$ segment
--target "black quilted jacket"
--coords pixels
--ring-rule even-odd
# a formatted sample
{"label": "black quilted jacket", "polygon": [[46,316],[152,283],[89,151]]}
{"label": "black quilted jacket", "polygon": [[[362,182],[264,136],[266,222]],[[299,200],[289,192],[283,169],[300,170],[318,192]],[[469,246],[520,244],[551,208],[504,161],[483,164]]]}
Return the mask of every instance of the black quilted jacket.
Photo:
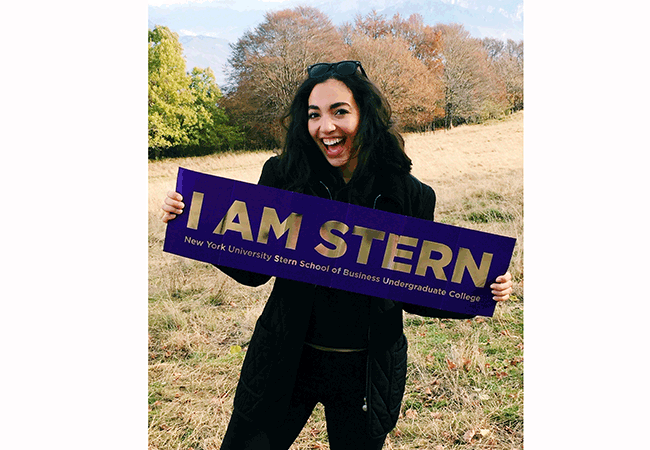
{"label": "black quilted jacket", "polygon": [[[267,429],[282,422],[292,391],[312,307],[314,285],[278,278],[262,313],[257,322],[243,365],[234,401],[234,408],[240,414]],[[368,431],[373,438],[383,436],[393,429],[398,418],[405,385],[407,366],[407,341],[402,329],[402,311],[430,317],[463,318],[474,317],[374,297],[371,302],[367,380]],[[432,221],[435,204],[435,193],[431,188],[410,175],[384,175],[356,183],[354,179],[346,185],[329,172],[312,181],[303,189],[305,193]],[[223,267],[219,269],[246,285],[257,286],[269,281],[269,276]],[[277,156],[265,162],[259,184],[280,188],[284,188],[277,176]]]}

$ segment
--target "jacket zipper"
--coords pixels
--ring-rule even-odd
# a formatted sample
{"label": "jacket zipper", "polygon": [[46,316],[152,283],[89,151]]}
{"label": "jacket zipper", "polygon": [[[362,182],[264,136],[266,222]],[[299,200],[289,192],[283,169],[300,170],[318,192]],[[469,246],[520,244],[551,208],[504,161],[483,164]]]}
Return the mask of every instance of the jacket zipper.
{"label": "jacket zipper", "polygon": [[[361,409],[365,412],[369,412],[369,403],[368,399],[370,395],[370,373],[371,369],[370,362],[370,324],[368,330],[368,353],[366,363],[366,396],[364,396],[364,403]],[[318,181],[323,185],[327,192],[331,200],[333,200],[333,197],[329,188],[323,181]],[[376,209],[377,200],[381,197],[380,193],[375,199],[373,205],[373,209]],[[370,431],[370,416],[369,414],[368,425]]]}
{"label": "jacket zipper", "polygon": [[[369,402],[368,400],[371,394],[370,381],[371,364],[370,363],[371,357],[370,348],[371,350],[370,337],[370,324],[369,322],[368,331],[368,351],[366,363],[366,395],[364,398],[364,404],[361,409],[365,412],[369,412]],[[370,420],[371,414],[368,417],[368,429],[370,432]]]}
{"label": "jacket zipper", "polygon": [[[369,412],[369,404],[368,400],[371,394],[371,384],[370,380],[371,376],[371,365],[370,363],[371,359],[370,350],[371,346],[370,342],[371,336],[370,337],[371,332],[370,327],[371,329],[372,316],[370,318],[368,328],[368,352],[366,364],[366,395],[364,398],[364,404],[361,409],[365,412]],[[377,202],[381,196],[380,193],[375,199],[373,203],[373,209],[376,209]],[[370,422],[371,414],[368,417],[368,430],[370,431],[371,426]],[[369,315],[371,316],[371,312],[369,308]]]}
{"label": "jacket zipper", "polygon": [[373,203],[373,209],[376,209],[377,202],[382,195],[383,194],[379,194],[375,199]]}
{"label": "jacket zipper", "polygon": [[[330,190],[326,184],[322,181],[319,180],[319,183],[323,185],[325,188],[330,198],[330,200],[333,200],[333,197]],[[314,288],[318,288],[318,285],[314,284],[313,285]],[[314,191],[315,193],[315,190]]]}
{"label": "jacket zipper", "polygon": [[330,200],[333,200],[333,197],[330,190],[326,184],[321,181],[319,181],[325,188],[326,189],[328,194],[330,198]]}

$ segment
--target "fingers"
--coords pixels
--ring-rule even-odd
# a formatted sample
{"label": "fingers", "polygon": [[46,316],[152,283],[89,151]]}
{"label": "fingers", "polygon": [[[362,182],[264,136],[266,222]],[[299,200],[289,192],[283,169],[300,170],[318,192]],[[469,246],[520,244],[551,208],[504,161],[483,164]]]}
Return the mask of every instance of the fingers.
{"label": "fingers", "polygon": [[512,292],[512,288],[509,288],[504,291],[500,291],[500,292],[493,290],[492,291],[493,296],[493,300],[500,302],[505,301],[509,299]]}
{"label": "fingers", "polygon": [[165,224],[166,223],[175,218],[176,216],[175,214],[165,213],[162,218],[162,220]]}
{"label": "fingers", "polygon": [[[163,207],[166,211],[175,213],[176,214],[180,214],[185,206],[183,202],[182,203],[183,198],[178,192],[169,191],[166,198],[165,198]],[[165,205],[171,207],[167,209],[165,209]],[[175,211],[171,211],[170,209],[175,209]]]}
{"label": "fingers", "polygon": [[496,278],[495,282],[490,286],[492,295],[494,300],[498,302],[507,300],[513,292],[513,286],[512,277],[509,271],[505,274]]}
{"label": "fingers", "polygon": [[177,215],[182,213],[185,206],[182,201],[183,197],[178,192],[170,191],[167,194],[167,195],[161,208],[164,212],[162,219],[163,222],[166,223],[170,220],[174,219]]}
{"label": "fingers", "polygon": [[183,199],[182,195],[180,193],[173,191],[168,191],[167,193],[167,197],[174,200],[181,202]]}
{"label": "fingers", "polygon": [[496,278],[496,283],[505,283],[512,280],[512,276],[509,271],[502,275]]}
{"label": "fingers", "polygon": [[167,198],[162,206],[163,211],[174,214],[180,214],[183,212],[184,204],[181,202],[174,201]]}

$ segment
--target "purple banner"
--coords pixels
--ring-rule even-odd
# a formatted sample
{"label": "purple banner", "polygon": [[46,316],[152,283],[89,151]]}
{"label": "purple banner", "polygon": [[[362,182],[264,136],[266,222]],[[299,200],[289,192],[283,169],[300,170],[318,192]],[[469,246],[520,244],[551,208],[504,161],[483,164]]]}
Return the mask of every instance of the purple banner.
{"label": "purple banner", "polygon": [[287,191],[237,181],[179,168],[176,190],[184,197],[185,212],[167,224],[164,251],[204,262],[420,305],[461,313],[492,316],[495,304],[489,286],[497,277],[507,271],[515,244],[515,239]]}

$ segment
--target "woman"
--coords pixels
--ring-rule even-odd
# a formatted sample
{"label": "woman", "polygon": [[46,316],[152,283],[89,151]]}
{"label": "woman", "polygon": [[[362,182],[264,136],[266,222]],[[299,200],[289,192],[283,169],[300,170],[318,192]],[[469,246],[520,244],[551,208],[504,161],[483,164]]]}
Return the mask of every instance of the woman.
{"label": "woman", "polygon": [[[402,310],[428,317],[466,318],[470,316],[277,278],[272,292],[255,328],[244,362],[234,401],[234,411],[221,449],[288,449],[300,432],[318,402],[324,404],[330,449],[380,449],[397,420],[405,385],[407,354],[407,345],[402,326]],[[287,132],[283,153],[266,161],[259,180],[260,184],[429,220],[433,219],[435,192],[410,174],[411,161],[404,151],[404,141],[392,123],[390,106],[357,61],[343,61],[335,64],[321,63],[308,67],[308,77],[299,88],[284,120]],[[254,286],[267,282],[270,277],[225,267],[219,268],[243,284]],[[181,213],[184,207],[179,193],[169,192],[163,206],[165,223]],[[512,291],[511,275],[506,273],[491,286],[495,301],[505,301]]]}

